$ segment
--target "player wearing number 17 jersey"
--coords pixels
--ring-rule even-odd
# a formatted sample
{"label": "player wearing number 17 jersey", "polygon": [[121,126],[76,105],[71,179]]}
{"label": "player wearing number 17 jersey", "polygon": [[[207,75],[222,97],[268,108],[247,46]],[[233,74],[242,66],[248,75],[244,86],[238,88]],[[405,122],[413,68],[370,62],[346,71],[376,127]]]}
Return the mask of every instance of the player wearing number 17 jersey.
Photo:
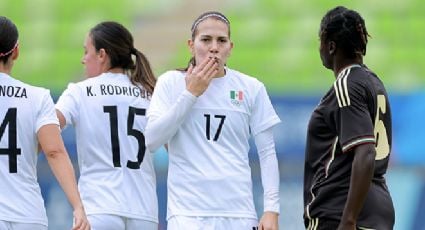
{"label": "player wearing number 17 jersey", "polygon": [[154,173],[152,154],[145,147],[144,131],[146,123],[146,112],[153,89],[155,80],[147,60],[142,53],[133,47],[133,39],[129,31],[121,25],[115,22],[102,22],[95,26],[86,38],[84,46],[85,54],[82,61],[85,66],[88,79],[68,86],[57,102],[56,107],[61,125],[69,124],[75,127],[80,176],[78,185],[93,230],[105,230],[158,229],[158,217],[155,172]]}
{"label": "player wearing number 17 jersey", "polygon": [[[256,79],[224,66],[233,44],[230,39],[230,27],[229,22],[224,15],[218,12],[206,12],[196,19],[192,27],[192,39],[188,41],[193,57],[190,67],[184,70],[169,71],[159,77],[148,113],[148,124],[146,128],[147,145],[152,151],[164,144],[168,144],[169,159],[168,188],[168,208],[167,217],[169,230],[192,229],[255,229],[259,224],[259,228],[278,230],[279,196],[279,175],[272,128],[281,121],[274,110],[263,84]],[[249,146],[248,139],[254,137],[260,161],[262,182],[264,190],[264,213],[259,223],[255,211],[250,168],[248,158]]]}
{"label": "player wearing number 17 jersey", "polygon": [[308,127],[305,166],[304,184],[305,226],[308,229],[372,229],[383,230],[392,229],[394,224],[394,210],[392,200],[384,178],[388,165],[391,147],[392,130],[391,123],[391,111],[387,93],[381,80],[362,63],[362,56],[366,54],[367,33],[364,21],[357,12],[341,7],[336,7],[328,12],[322,20],[320,32],[320,52],[323,64],[327,68],[333,70],[336,77],[334,84],[323,97],[311,116]]}

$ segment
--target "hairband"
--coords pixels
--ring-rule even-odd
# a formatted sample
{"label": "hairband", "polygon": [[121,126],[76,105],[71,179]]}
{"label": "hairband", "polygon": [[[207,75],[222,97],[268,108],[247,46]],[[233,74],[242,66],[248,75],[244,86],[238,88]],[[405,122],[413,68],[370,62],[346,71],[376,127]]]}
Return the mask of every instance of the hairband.
{"label": "hairband", "polygon": [[227,24],[230,24],[228,20],[223,16],[219,14],[215,13],[210,13],[208,14],[207,14],[202,17],[195,22],[192,27],[191,31],[193,32],[195,30],[199,23],[206,19],[210,17],[217,17],[219,18]]}
{"label": "hairband", "polygon": [[8,55],[14,51],[18,45],[18,40],[15,45],[14,45],[12,49],[5,53],[0,53],[0,57],[3,57]]}

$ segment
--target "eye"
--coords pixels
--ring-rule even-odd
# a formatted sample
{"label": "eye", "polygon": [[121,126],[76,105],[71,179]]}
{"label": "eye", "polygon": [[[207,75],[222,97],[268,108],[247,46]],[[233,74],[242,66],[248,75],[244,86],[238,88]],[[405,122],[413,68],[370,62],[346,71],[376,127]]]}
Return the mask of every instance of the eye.
{"label": "eye", "polygon": [[201,38],[201,41],[205,42],[210,41],[210,38]]}

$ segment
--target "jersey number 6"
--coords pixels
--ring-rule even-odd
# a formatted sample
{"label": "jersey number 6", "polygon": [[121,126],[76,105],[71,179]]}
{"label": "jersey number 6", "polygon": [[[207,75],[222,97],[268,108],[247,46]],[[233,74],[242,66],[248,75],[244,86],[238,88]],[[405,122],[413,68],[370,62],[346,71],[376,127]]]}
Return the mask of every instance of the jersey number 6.
{"label": "jersey number 6", "polygon": [[376,140],[376,155],[375,160],[381,160],[385,158],[389,155],[390,151],[390,150],[386,128],[384,122],[380,119],[380,115],[386,113],[386,99],[384,95],[378,95],[377,98],[377,103],[378,103],[376,116],[375,121],[375,127],[374,132]]}
{"label": "jersey number 6", "polygon": [[[146,112],[146,109],[131,107],[129,107],[127,122],[127,135],[135,137],[137,139],[139,147],[138,150],[137,161],[135,162],[128,160],[127,163],[127,167],[131,169],[139,169],[144,157],[145,152],[146,148],[145,143],[145,138],[142,132],[133,128],[135,116],[137,115],[144,116]],[[117,106],[104,106],[104,112],[109,114],[111,137],[112,154],[114,167],[121,167],[120,156],[120,149],[118,131],[118,119]]]}

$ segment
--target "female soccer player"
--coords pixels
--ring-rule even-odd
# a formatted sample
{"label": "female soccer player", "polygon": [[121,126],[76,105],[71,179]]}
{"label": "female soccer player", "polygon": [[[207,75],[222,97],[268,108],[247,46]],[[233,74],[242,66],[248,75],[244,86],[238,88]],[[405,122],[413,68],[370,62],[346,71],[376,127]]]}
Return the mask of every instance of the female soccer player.
{"label": "female soccer player", "polygon": [[10,76],[13,66],[19,55],[18,31],[14,23],[5,17],[0,16],[0,150],[0,229],[24,230],[28,229],[37,230],[47,230],[48,222],[43,200],[37,178],[36,167],[40,145],[54,174],[65,193],[74,210],[74,229],[88,230],[90,227],[79,195],[72,165],[61,138],[58,120],[56,116],[53,101],[48,90],[43,88],[32,86],[15,79]]}
{"label": "female soccer player", "polygon": [[[187,69],[168,71],[159,78],[148,112],[148,123],[145,133],[148,148],[152,151],[166,143],[168,147],[169,156],[168,191],[168,230],[184,229],[258,229],[278,229],[279,197],[279,174],[272,129],[280,121],[273,108],[263,84],[254,78],[226,67],[226,60],[230,55],[233,45],[230,39],[230,22],[224,15],[218,12],[206,12],[196,19],[191,27],[192,36],[188,43],[192,58]],[[264,193],[264,213],[259,223],[258,222],[253,200],[251,174],[248,160],[249,142],[250,135],[254,136],[260,160]]]}
{"label": "female soccer player", "polygon": [[148,61],[144,55],[134,47],[132,34],[123,26],[115,22],[102,22],[91,29],[84,42],[84,55],[82,61],[87,79],[74,84],[72,82],[58,100],[56,107],[61,126],[69,124],[74,126],[76,130],[76,140],[80,172],[79,189],[93,230],[128,230],[137,229],[158,230],[158,212],[156,190],[156,182],[151,153],[146,150],[144,132],[146,121],[145,115],[156,80],[152,72]]}
{"label": "female soccer player", "polygon": [[320,54],[324,67],[333,71],[336,79],[333,85],[321,100],[319,104],[311,116],[308,128],[305,164],[304,192],[305,218],[306,229],[376,229],[383,230],[392,229],[394,224],[394,207],[384,177],[387,170],[391,147],[391,113],[387,93],[383,84],[377,76],[363,64],[363,57],[366,53],[366,49],[368,34],[364,20],[358,12],[339,6],[327,12],[321,21],[320,32]]}

